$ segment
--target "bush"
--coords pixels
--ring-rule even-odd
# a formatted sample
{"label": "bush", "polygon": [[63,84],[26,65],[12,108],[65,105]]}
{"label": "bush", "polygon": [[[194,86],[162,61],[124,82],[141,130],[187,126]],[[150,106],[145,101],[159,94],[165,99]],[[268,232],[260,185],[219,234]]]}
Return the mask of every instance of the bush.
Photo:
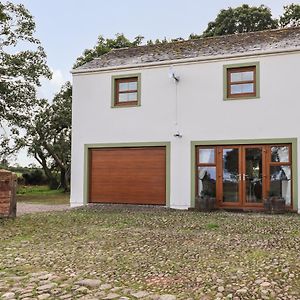
{"label": "bush", "polygon": [[25,185],[40,185],[47,184],[47,179],[44,174],[42,170],[38,169],[35,169],[30,172],[25,173],[21,176],[25,179],[24,180]]}

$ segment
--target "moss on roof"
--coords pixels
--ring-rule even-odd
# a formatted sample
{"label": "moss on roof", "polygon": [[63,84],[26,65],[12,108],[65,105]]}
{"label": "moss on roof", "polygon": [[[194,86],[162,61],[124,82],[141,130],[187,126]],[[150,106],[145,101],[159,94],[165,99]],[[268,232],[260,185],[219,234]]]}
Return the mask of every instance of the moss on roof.
{"label": "moss on roof", "polygon": [[148,45],[119,49],[113,50],[79,67],[75,70],[85,70],[98,69],[110,67],[117,67],[131,65],[135,65],[175,60],[199,58],[211,58],[215,56],[240,55],[248,55],[252,53],[261,53],[275,50],[296,49],[300,49],[300,27],[289,28],[239,34],[180,41],[162,44]]}

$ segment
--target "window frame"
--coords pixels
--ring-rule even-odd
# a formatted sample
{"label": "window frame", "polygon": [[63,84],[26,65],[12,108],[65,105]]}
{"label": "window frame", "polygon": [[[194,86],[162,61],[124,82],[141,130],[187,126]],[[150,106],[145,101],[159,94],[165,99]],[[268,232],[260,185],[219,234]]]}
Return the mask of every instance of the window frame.
{"label": "window frame", "polygon": [[[111,85],[112,89],[111,94],[111,108],[117,108],[136,107],[141,106],[141,75],[142,74],[139,73],[135,74],[129,74],[112,76],[111,81]],[[121,93],[125,93],[136,92],[137,94],[137,100],[124,102],[120,102],[118,99],[119,94],[120,94],[119,88],[119,84],[123,82],[135,82],[131,79],[136,78],[137,85],[137,89],[135,90],[130,90],[122,92]]]}
{"label": "window frame", "polygon": [[[216,172],[216,183],[215,192],[216,196],[215,197],[217,198],[218,189],[217,185],[218,179],[218,175],[217,156],[217,146],[208,146],[204,145],[202,146],[196,146],[195,148],[196,154],[196,158],[195,173],[197,177],[196,184],[196,190],[197,196],[200,196],[199,191],[199,180],[198,176],[199,174],[198,172],[199,168],[204,167],[211,167],[215,168]],[[201,163],[200,160],[200,149],[212,149],[214,152],[214,162],[212,163]]]}
{"label": "window frame", "polygon": [[[224,94],[224,100],[239,100],[256,99],[260,98],[260,73],[259,62],[252,62],[250,63],[234,64],[228,65],[224,65],[223,68],[223,72],[224,88],[223,86]],[[246,84],[248,83],[253,83],[254,85],[254,92],[252,93],[248,93],[232,94],[230,93],[230,89],[231,85],[238,84]],[[230,79],[232,73],[238,73],[238,71],[251,71],[249,70],[254,71],[254,79],[250,81],[245,81],[231,82],[231,77]]]}
{"label": "window frame", "polygon": [[[289,206],[285,206],[289,209],[293,209],[292,208],[294,204],[294,191],[293,187],[294,183],[294,172],[293,158],[293,154],[292,149],[293,145],[289,143],[285,144],[269,144],[267,148],[267,167],[266,171],[267,181],[267,193],[271,192],[270,191],[271,181],[271,167],[274,167],[279,166],[277,167],[285,166],[289,167],[291,170],[291,179],[290,177],[291,185],[291,203]],[[271,154],[271,148],[274,147],[288,147],[289,153],[289,161],[287,162],[276,162],[272,161]]]}

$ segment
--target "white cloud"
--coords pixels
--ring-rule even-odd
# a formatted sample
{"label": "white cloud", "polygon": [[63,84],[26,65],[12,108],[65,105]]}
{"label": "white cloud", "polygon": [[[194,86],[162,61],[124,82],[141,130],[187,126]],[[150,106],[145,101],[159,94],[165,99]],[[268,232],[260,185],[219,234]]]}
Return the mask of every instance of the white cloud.
{"label": "white cloud", "polygon": [[38,97],[43,98],[45,98],[51,101],[56,93],[60,90],[61,86],[68,80],[61,70],[59,69],[53,69],[51,68],[52,75],[52,79],[48,80],[44,78],[41,81],[41,86],[38,90]]}
{"label": "white cloud", "polygon": [[51,82],[50,80],[51,85],[55,87],[56,88],[60,88],[65,82],[64,76],[63,75],[61,71],[62,70],[56,69],[58,70],[51,70],[53,74],[52,77]]}

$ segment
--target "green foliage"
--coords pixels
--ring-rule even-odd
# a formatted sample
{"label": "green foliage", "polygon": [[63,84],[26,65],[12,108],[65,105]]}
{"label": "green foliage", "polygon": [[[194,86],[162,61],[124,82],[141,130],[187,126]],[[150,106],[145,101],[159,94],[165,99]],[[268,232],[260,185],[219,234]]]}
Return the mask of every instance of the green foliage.
{"label": "green foliage", "polygon": [[57,194],[62,193],[62,190],[58,189],[59,190],[54,190],[50,189],[47,185],[26,185],[24,186],[19,186],[17,192],[17,194],[22,195],[34,195],[39,194],[37,195],[46,194]]}
{"label": "green foliage", "polygon": [[74,65],[74,68],[76,68],[106,53],[107,53],[113,49],[117,49],[127,47],[134,47],[140,45],[144,37],[140,36],[135,37],[133,43],[122,34],[116,34],[116,38],[114,39],[106,38],[106,39],[102,36],[101,35],[98,37],[98,41],[95,47],[91,49],[86,49],[83,54],[83,55],[79,57]]}
{"label": "green foliage", "polygon": [[[206,30],[203,32],[202,37],[221,36],[223,35],[240,33],[251,32],[278,28],[278,21],[272,18],[272,14],[270,9],[266,6],[262,5],[258,7],[251,7],[246,4],[242,4],[244,5],[234,8],[230,8],[221,10],[214,21],[209,23]],[[192,35],[191,38],[195,37],[195,35]]]}
{"label": "green foliage", "polygon": [[27,173],[25,173],[21,176],[24,178],[24,183],[27,185],[40,185],[45,184],[47,180],[42,170],[38,169],[35,169]]}
{"label": "green foliage", "polygon": [[209,223],[206,225],[207,229],[212,229],[210,230],[215,229],[219,228],[219,225],[214,223]]}
{"label": "green foliage", "polygon": [[71,85],[68,81],[56,95],[51,103],[45,100],[41,100],[37,101],[35,106],[31,108],[29,121],[24,122],[18,127],[12,127],[10,140],[3,141],[2,145],[4,153],[16,152],[23,148],[27,148],[29,154],[36,158],[36,159],[42,167],[49,184],[53,188],[57,188],[59,185],[66,190],[69,190],[69,185],[71,154],[71,127],[72,89]]}
{"label": "green foliage", "polygon": [[279,22],[281,27],[293,27],[300,26],[300,5],[298,4],[292,4],[290,5],[284,6],[284,12],[282,16],[280,17]]}
{"label": "green foliage", "polygon": [[3,158],[0,162],[0,169],[8,169],[9,167],[9,163],[7,159]]}
{"label": "green foliage", "polygon": [[[40,85],[40,77],[51,78],[51,73],[46,64],[46,55],[38,40],[33,35],[35,31],[35,24],[33,18],[25,7],[21,4],[16,5],[10,2],[0,3],[0,122],[5,120],[10,124],[18,124],[22,123],[24,119],[28,119],[28,112],[30,112],[31,106],[34,102],[36,97],[36,87]],[[31,50],[19,50],[26,48]]]}

